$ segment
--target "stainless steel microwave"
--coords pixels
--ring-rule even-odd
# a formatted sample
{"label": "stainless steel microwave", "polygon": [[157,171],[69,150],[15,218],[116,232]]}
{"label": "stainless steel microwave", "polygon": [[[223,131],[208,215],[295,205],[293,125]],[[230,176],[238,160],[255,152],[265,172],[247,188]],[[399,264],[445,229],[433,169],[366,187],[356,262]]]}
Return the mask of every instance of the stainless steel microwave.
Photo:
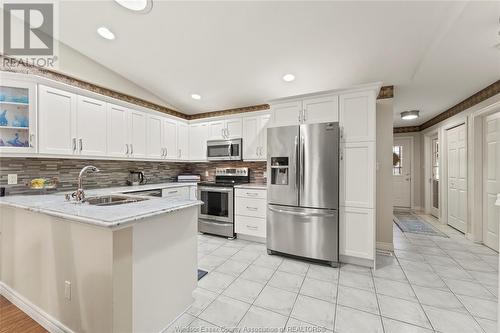
{"label": "stainless steel microwave", "polygon": [[207,160],[211,161],[232,160],[242,160],[242,140],[240,137],[239,139],[217,140],[211,140],[207,141]]}

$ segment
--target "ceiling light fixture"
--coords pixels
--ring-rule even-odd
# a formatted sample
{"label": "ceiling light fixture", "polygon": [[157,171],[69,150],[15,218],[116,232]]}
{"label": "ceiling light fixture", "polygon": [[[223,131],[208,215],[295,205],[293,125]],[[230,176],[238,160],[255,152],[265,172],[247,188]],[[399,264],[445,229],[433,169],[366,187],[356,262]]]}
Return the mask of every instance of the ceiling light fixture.
{"label": "ceiling light fixture", "polygon": [[198,94],[191,94],[191,98],[196,100],[200,100],[201,98],[202,97]]}
{"label": "ceiling light fixture", "polygon": [[116,3],[129,10],[136,12],[145,13],[149,12],[152,8],[152,0],[115,0]]}
{"label": "ceiling light fixture", "polygon": [[97,29],[97,33],[103,38],[107,39],[108,40],[113,40],[115,39],[115,35],[106,27],[102,26]]}
{"label": "ceiling light fixture", "polygon": [[282,79],[286,82],[291,82],[295,80],[295,76],[292,74],[285,74]]}
{"label": "ceiling light fixture", "polygon": [[417,110],[410,110],[412,111],[407,111],[401,112],[401,118],[404,120],[413,120],[418,118],[419,116],[419,111]]}

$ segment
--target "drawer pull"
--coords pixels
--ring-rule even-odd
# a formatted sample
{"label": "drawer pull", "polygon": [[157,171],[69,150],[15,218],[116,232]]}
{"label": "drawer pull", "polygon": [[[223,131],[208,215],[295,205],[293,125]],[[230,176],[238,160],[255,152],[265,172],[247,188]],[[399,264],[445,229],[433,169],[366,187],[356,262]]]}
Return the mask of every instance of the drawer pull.
{"label": "drawer pull", "polygon": [[256,196],[259,194],[257,193],[247,192],[245,193],[249,196]]}
{"label": "drawer pull", "polygon": [[245,207],[249,210],[257,211],[259,209],[256,207],[251,207],[247,206]]}
{"label": "drawer pull", "polygon": [[173,194],[179,192],[176,190],[174,191],[169,191],[168,194]]}
{"label": "drawer pull", "polygon": [[256,230],[259,228],[257,226],[247,225],[246,226],[247,228],[252,230]]}

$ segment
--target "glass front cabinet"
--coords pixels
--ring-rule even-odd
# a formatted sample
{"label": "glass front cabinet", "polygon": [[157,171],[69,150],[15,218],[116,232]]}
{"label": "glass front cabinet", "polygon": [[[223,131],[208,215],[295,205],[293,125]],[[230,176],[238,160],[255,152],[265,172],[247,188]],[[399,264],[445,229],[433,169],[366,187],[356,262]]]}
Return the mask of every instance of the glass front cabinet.
{"label": "glass front cabinet", "polygon": [[36,142],[36,131],[37,127],[36,120],[36,84],[30,82],[13,80],[0,78],[0,153],[4,154],[13,153],[35,153],[37,145]]}

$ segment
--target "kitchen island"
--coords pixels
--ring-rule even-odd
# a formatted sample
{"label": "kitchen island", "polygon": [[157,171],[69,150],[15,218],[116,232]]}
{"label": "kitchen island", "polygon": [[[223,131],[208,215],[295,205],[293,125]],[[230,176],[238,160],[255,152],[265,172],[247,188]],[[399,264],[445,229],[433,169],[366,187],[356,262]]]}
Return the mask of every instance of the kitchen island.
{"label": "kitchen island", "polygon": [[[192,303],[192,292],[197,286],[197,214],[200,201],[186,198],[129,196],[138,200],[121,204],[103,206],[70,202],[65,201],[63,193],[47,195],[0,197],[1,246],[0,251],[0,292],[23,310],[56,331],[93,332],[160,332]],[[87,198],[120,195],[133,189],[128,187],[86,191]],[[190,185],[173,183],[146,186],[164,189]]]}

